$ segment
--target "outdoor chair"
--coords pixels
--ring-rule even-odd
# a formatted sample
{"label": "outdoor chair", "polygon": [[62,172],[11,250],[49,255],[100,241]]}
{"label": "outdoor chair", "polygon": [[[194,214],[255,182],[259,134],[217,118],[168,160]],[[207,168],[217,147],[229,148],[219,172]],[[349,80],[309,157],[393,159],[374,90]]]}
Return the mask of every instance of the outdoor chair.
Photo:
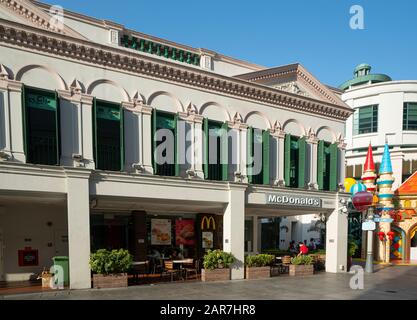
{"label": "outdoor chair", "polygon": [[169,275],[171,279],[171,283],[174,279],[174,276],[178,276],[180,272],[180,270],[174,268],[174,264],[172,260],[166,260],[162,263],[164,263],[164,268],[163,268],[161,276],[163,277],[165,275]]}
{"label": "outdoor chair", "polygon": [[185,259],[188,261],[183,263],[183,269],[185,272],[185,280],[187,280],[189,274],[195,274],[196,278],[198,277],[198,272],[199,268],[198,264],[198,260],[190,259]]}

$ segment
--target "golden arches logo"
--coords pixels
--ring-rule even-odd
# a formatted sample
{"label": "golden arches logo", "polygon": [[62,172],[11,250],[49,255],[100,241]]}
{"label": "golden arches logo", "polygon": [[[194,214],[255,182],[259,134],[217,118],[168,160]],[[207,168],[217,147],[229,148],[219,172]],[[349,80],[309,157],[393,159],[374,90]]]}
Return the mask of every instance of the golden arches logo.
{"label": "golden arches logo", "polygon": [[[205,216],[202,218],[201,225],[201,230],[210,229],[211,222],[213,226],[212,229],[215,230],[216,228],[216,226],[214,218],[212,216],[208,217],[209,216]],[[204,228],[204,224],[206,223],[206,228]]]}

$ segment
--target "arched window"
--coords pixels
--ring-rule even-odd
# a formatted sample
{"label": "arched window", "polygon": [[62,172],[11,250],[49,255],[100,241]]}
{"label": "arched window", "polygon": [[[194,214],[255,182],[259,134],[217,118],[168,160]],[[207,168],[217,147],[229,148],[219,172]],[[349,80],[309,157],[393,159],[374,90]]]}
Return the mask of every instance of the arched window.
{"label": "arched window", "polygon": [[268,130],[263,130],[250,127],[249,126],[247,136],[248,134],[248,150],[247,148],[248,156],[248,179],[249,183],[260,184],[268,185],[270,181],[269,151],[270,141],[270,135]]}
{"label": "arched window", "polygon": [[94,99],[94,114],[94,145],[95,143],[94,153],[95,161],[97,169],[115,171],[122,171],[124,162],[124,117],[123,110],[120,104]]}
{"label": "arched window", "polygon": [[29,87],[24,86],[22,99],[24,112],[24,120],[25,152],[28,163],[50,165],[59,165],[60,157],[59,100],[56,91],[52,91]]}
{"label": "arched window", "polygon": [[228,180],[228,126],[226,122],[222,122],[211,120],[204,118],[203,126],[204,134],[204,154],[205,158],[204,165],[204,175],[205,179],[212,180],[224,181]]}
{"label": "arched window", "polygon": [[337,144],[335,143],[332,144],[323,140],[319,140],[318,145],[317,168],[317,176],[319,188],[320,190],[335,191],[337,190],[337,177],[338,157],[338,153]]}
{"label": "arched window", "polygon": [[306,157],[306,137],[298,137],[290,134],[286,134],[284,142],[284,175],[285,185],[289,187],[300,188],[304,188],[305,186]]}

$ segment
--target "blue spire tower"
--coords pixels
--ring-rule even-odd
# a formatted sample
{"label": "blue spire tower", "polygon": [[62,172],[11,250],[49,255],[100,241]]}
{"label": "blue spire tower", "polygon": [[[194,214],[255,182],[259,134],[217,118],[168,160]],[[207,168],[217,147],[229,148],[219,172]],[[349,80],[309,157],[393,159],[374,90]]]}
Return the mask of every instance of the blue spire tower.
{"label": "blue spire tower", "polygon": [[[379,178],[377,182],[379,192],[378,196],[379,204],[378,210],[380,211],[382,218],[390,218],[390,213],[394,209],[393,200],[394,193],[392,189],[392,185],[394,181],[393,174],[391,159],[389,148],[387,144],[384,145],[384,151],[380,167],[379,174]],[[387,236],[386,237],[385,246],[380,243],[379,260],[386,261],[384,262],[389,263],[390,257],[390,242]],[[391,231],[391,222],[380,222],[379,225],[379,231],[383,232],[387,235],[389,231]]]}

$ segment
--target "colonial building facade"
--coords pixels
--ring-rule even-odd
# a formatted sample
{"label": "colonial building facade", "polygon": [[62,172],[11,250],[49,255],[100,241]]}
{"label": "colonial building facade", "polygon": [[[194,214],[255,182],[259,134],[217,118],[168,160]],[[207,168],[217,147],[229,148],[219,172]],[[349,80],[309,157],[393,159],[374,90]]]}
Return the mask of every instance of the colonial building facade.
{"label": "colonial building facade", "polygon": [[[341,209],[345,194],[338,192],[344,179],[344,139],[345,121],[353,111],[340,100],[336,91],[322,84],[301,65],[296,64],[275,68],[267,68],[231,58],[209,50],[193,48],[130,30],[117,23],[101,20],[66,11],[58,20],[49,6],[37,1],[0,1],[0,280],[11,281],[28,279],[50,265],[54,256],[69,256],[70,288],[88,288],[91,284],[89,253],[99,248],[129,248],[137,261],[144,260],[151,246],[178,245],[194,257],[201,256],[206,248],[220,248],[234,254],[238,260],[232,271],[232,279],[244,278],[243,263],[245,252],[259,251],[262,239],[259,235],[261,220],[305,214],[323,214],[327,220],[326,269],[330,272],[346,271],[347,217]],[[160,163],[156,151],[165,138],[157,138],[160,128],[171,132],[174,140],[166,147],[174,153],[170,163]],[[195,241],[180,243],[174,229],[183,220],[195,221],[196,231]],[[261,169],[254,173],[251,165],[256,143],[261,148]],[[220,147],[213,151],[204,132],[219,132]],[[154,234],[156,222],[169,226],[165,234]],[[224,161],[210,164],[207,160],[213,152]]]}

